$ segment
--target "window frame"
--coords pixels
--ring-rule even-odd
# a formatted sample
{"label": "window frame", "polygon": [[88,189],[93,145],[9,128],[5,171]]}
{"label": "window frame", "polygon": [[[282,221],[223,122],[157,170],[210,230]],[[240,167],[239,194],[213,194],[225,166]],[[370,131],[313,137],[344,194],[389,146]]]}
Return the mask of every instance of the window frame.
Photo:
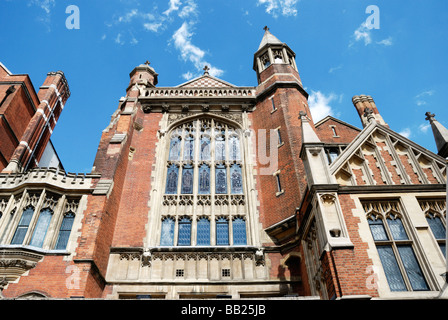
{"label": "window frame", "polygon": [[[380,257],[381,265],[386,276],[389,288],[393,292],[405,292],[428,291],[433,290],[427,273],[419,255],[420,251],[414,238],[414,235],[411,231],[409,223],[398,200],[386,200],[384,201],[362,201],[363,206],[366,214],[366,218],[377,252]],[[393,290],[389,281],[389,277],[387,273],[380,254],[379,247],[385,248],[387,247],[391,247],[406,290]],[[409,277],[407,268],[406,267],[401,254],[400,249],[405,247],[410,247],[416,262],[420,270],[422,278],[427,288],[426,290],[414,290],[413,285]],[[373,216],[374,217],[381,220],[387,239],[388,240],[376,240],[370,227]],[[408,239],[395,239],[388,220],[392,219],[400,219],[402,225]],[[382,204],[387,203],[389,206],[388,210],[385,210]],[[366,206],[370,205],[373,209],[368,211]]]}
{"label": "window frame", "polygon": [[[40,191],[24,189],[22,193],[11,197],[11,205],[8,211],[8,220],[4,221],[0,224],[0,245],[26,246],[36,250],[55,251],[67,251],[71,240],[73,227],[77,221],[77,212],[82,196],[62,195],[47,189],[38,190]],[[69,231],[64,249],[57,248],[58,241],[63,218],[69,212],[73,212],[73,218],[72,229]],[[28,226],[21,240],[22,241],[15,240],[16,234],[25,212],[31,208],[33,209]],[[40,225],[41,219],[46,211],[49,215],[49,219],[45,225]],[[34,243],[37,232],[41,232],[41,237],[38,243]],[[44,229],[39,230],[40,226]]]}

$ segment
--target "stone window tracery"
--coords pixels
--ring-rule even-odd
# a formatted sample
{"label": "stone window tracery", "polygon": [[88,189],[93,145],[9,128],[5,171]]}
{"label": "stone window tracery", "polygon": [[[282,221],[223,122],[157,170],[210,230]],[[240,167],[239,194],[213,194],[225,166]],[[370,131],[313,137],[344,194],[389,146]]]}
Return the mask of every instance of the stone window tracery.
{"label": "stone window tracery", "polygon": [[225,122],[212,117],[204,117],[181,123],[174,127],[166,137],[167,149],[164,184],[161,188],[164,190],[159,233],[155,241],[162,246],[175,246],[243,245],[247,244],[246,215],[245,200],[245,172],[241,130]]}
{"label": "stone window tracery", "polygon": [[7,221],[0,225],[1,239],[1,244],[20,246],[29,246],[35,248],[47,250],[66,250],[68,246],[80,199],[75,197],[53,193],[46,190],[40,192],[35,190],[31,192],[27,190],[11,199],[8,211]]}

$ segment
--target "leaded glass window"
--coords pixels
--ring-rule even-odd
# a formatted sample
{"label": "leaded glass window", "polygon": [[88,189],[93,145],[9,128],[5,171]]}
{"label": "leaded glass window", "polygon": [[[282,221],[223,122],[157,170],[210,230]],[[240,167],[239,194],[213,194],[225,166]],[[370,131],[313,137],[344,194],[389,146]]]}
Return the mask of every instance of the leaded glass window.
{"label": "leaded glass window", "polygon": [[[247,199],[244,195],[243,154],[242,142],[239,129],[229,124],[223,116],[223,121],[217,120],[213,115],[182,122],[171,130],[170,134],[166,136],[166,173],[161,214],[162,219],[159,244],[163,246],[184,245],[196,245],[203,246],[216,245],[247,244],[246,231],[246,216],[245,207]],[[238,219],[234,219],[231,209],[235,208],[239,206]],[[211,210],[210,206],[220,206],[220,210]]]}
{"label": "leaded glass window", "polygon": [[185,141],[184,150],[184,160],[193,160],[194,158],[194,136],[190,134],[186,137]]}
{"label": "leaded glass window", "polygon": [[394,252],[392,246],[378,246],[377,248],[383,268],[385,272],[388,283],[391,291],[407,291],[406,286],[401,272]]}
{"label": "leaded glass window", "polygon": [[197,225],[197,245],[201,245],[206,246],[210,245],[210,221],[207,217],[202,217],[198,220]]}
{"label": "leaded glass window", "polygon": [[179,222],[178,227],[179,225],[178,232],[178,245],[181,246],[189,246],[191,243],[191,219],[187,217],[183,217]]}
{"label": "leaded glass window", "polygon": [[173,136],[171,139],[170,144],[169,156],[169,160],[170,160],[174,161],[179,160],[181,147],[181,137],[177,136]]}
{"label": "leaded glass window", "polygon": [[210,160],[211,158],[210,146],[211,142],[210,138],[207,134],[203,134],[201,137],[200,142],[200,159],[203,160]]}
{"label": "leaded glass window", "polygon": [[229,140],[229,144],[230,160],[236,161],[237,160],[241,160],[240,151],[240,146],[239,137],[235,135],[232,135]]}
{"label": "leaded glass window", "polygon": [[168,168],[167,173],[166,185],[166,189],[165,193],[168,194],[177,194],[178,174],[179,169],[177,165],[173,164]]}
{"label": "leaded glass window", "polygon": [[70,212],[66,213],[62,221],[61,227],[60,228],[57,242],[55,248],[57,250],[62,250],[66,249],[66,248],[69,238],[73,224],[75,218],[75,214],[73,212]]}
{"label": "leaded glass window", "polygon": [[217,219],[216,224],[216,244],[219,245],[229,245],[229,226],[228,221],[225,217],[221,217]]}
{"label": "leaded glass window", "polygon": [[247,244],[246,235],[246,223],[244,219],[240,217],[236,217],[238,218],[234,218],[232,225],[233,233],[233,244],[236,245],[245,245]]}
{"label": "leaded glass window", "polygon": [[223,165],[217,165],[215,170],[216,174],[215,180],[216,188],[216,193],[219,194],[223,194],[227,193],[227,176],[226,167]]}
{"label": "leaded glass window", "polygon": [[429,226],[443,254],[446,259],[446,228],[445,224],[446,208],[446,202],[443,200],[425,200],[427,199],[419,201],[421,208],[424,213]]}
{"label": "leaded glass window", "polygon": [[398,201],[381,201],[376,202],[367,202],[362,204],[366,212],[369,225],[381,262],[384,271],[391,291],[413,291],[430,290],[425,278],[424,273],[418,261],[415,251],[416,245],[407,231],[402,211]]}
{"label": "leaded glass window", "polygon": [[193,167],[190,165],[185,165],[182,172],[182,194],[192,194],[193,192]]}
{"label": "leaded glass window", "polygon": [[198,193],[201,194],[210,194],[210,168],[208,165],[204,164],[200,166],[199,171],[199,187]]}
{"label": "leaded glass window", "polygon": [[234,194],[239,194],[243,193],[242,177],[241,168],[239,165],[235,164],[233,165],[232,165],[230,170],[231,188],[231,193]]}
{"label": "leaded glass window", "polygon": [[170,217],[166,217],[162,222],[161,231],[161,238],[160,245],[163,246],[173,246],[174,244],[174,231],[175,223],[174,219]]}
{"label": "leaded glass window", "polygon": [[388,240],[388,237],[385,230],[382,219],[377,217],[378,216],[371,216],[368,221],[372,235],[375,241],[384,241]]}
{"label": "leaded glass window", "polygon": [[46,208],[40,212],[31,240],[30,245],[36,247],[42,247],[52,216],[52,212],[50,209]]}
{"label": "leaded glass window", "polygon": [[34,207],[30,206],[28,206],[23,212],[18,225],[16,229],[15,233],[11,242],[11,244],[17,244],[21,245],[23,243],[24,239],[29,227],[30,222],[34,213]]}
{"label": "leaded glass window", "polygon": [[225,139],[225,132],[220,132],[215,138],[215,160],[226,160],[226,156]]}

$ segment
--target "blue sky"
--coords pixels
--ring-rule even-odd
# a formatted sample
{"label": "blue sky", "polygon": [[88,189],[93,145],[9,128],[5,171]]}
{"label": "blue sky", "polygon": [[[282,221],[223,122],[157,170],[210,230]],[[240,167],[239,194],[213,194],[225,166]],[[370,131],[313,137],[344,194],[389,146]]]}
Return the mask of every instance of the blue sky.
{"label": "blue sky", "polygon": [[[29,74],[37,91],[49,71],[62,70],[66,75],[72,94],[51,137],[66,170],[70,172],[90,172],[102,131],[108,124],[129,82],[129,74],[134,67],[148,60],[159,75],[159,86],[175,86],[201,74],[205,64],[209,65],[213,75],[233,84],[243,86],[257,86],[256,75],[252,68],[253,56],[263,36],[263,28],[266,24],[272,33],[296,52],[296,59],[303,84],[310,95],[309,101],[315,120],[329,114],[361,128],[360,121],[351,101],[354,95],[367,94],[373,97],[383,117],[391,128],[432,151],[436,151],[433,135],[424,114],[430,110],[441,123],[448,127],[448,109],[445,95],[448,91],[448,1],[442,0],[373,1],[351,0],[120,0],[67,1],[54,0],[0,0],[0,61],[14,74]],[[75,4],[80,11],[80,29],[66,28],[66,7]],[[372,13],[365,10],[370,5],[376,5],[379,10],[379,29],[366,28],[366,21]]]}

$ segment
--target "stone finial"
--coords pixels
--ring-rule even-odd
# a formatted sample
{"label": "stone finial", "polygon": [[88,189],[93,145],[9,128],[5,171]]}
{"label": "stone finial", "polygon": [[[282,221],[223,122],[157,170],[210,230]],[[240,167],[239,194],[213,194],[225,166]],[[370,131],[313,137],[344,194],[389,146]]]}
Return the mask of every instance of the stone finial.
{"label": "stone finial", "polygon": [[145,65],[148,65],[149,67],[150,63],[148,60],[147,60],[146,59]]}
{"label": "stone finial", "polygon": [[265,32],[270,30],[266,25],[263,29]]}
{"label": "stone finial", "polygon": [[204,71],[204,75],[208,75],[209,73],[210,68],[206,65],[203,69]]}
{"label": "stone finial", "polygon": [[428,111],[428,112],[425,113],[426,117],[425,120],[429,120],[431,122],[435,121],[435,114],[433,114]]}
{"label": "stone finial", "polygon": [[364,117],[366,117],[368,123],[369,121],[370,123],[370,121],[375,119],[373,114],[373,110],[370,108],[366,107],[364,110]]}
{"label": "stone finial", "polygon": [[435,114],[429,113],[431,112],[425,112],[426,118],[430,123],[434,136],[434,137],[438,151],[438,154],[443,157],[448,158],[448,129],[445,127],[435,119]]}

